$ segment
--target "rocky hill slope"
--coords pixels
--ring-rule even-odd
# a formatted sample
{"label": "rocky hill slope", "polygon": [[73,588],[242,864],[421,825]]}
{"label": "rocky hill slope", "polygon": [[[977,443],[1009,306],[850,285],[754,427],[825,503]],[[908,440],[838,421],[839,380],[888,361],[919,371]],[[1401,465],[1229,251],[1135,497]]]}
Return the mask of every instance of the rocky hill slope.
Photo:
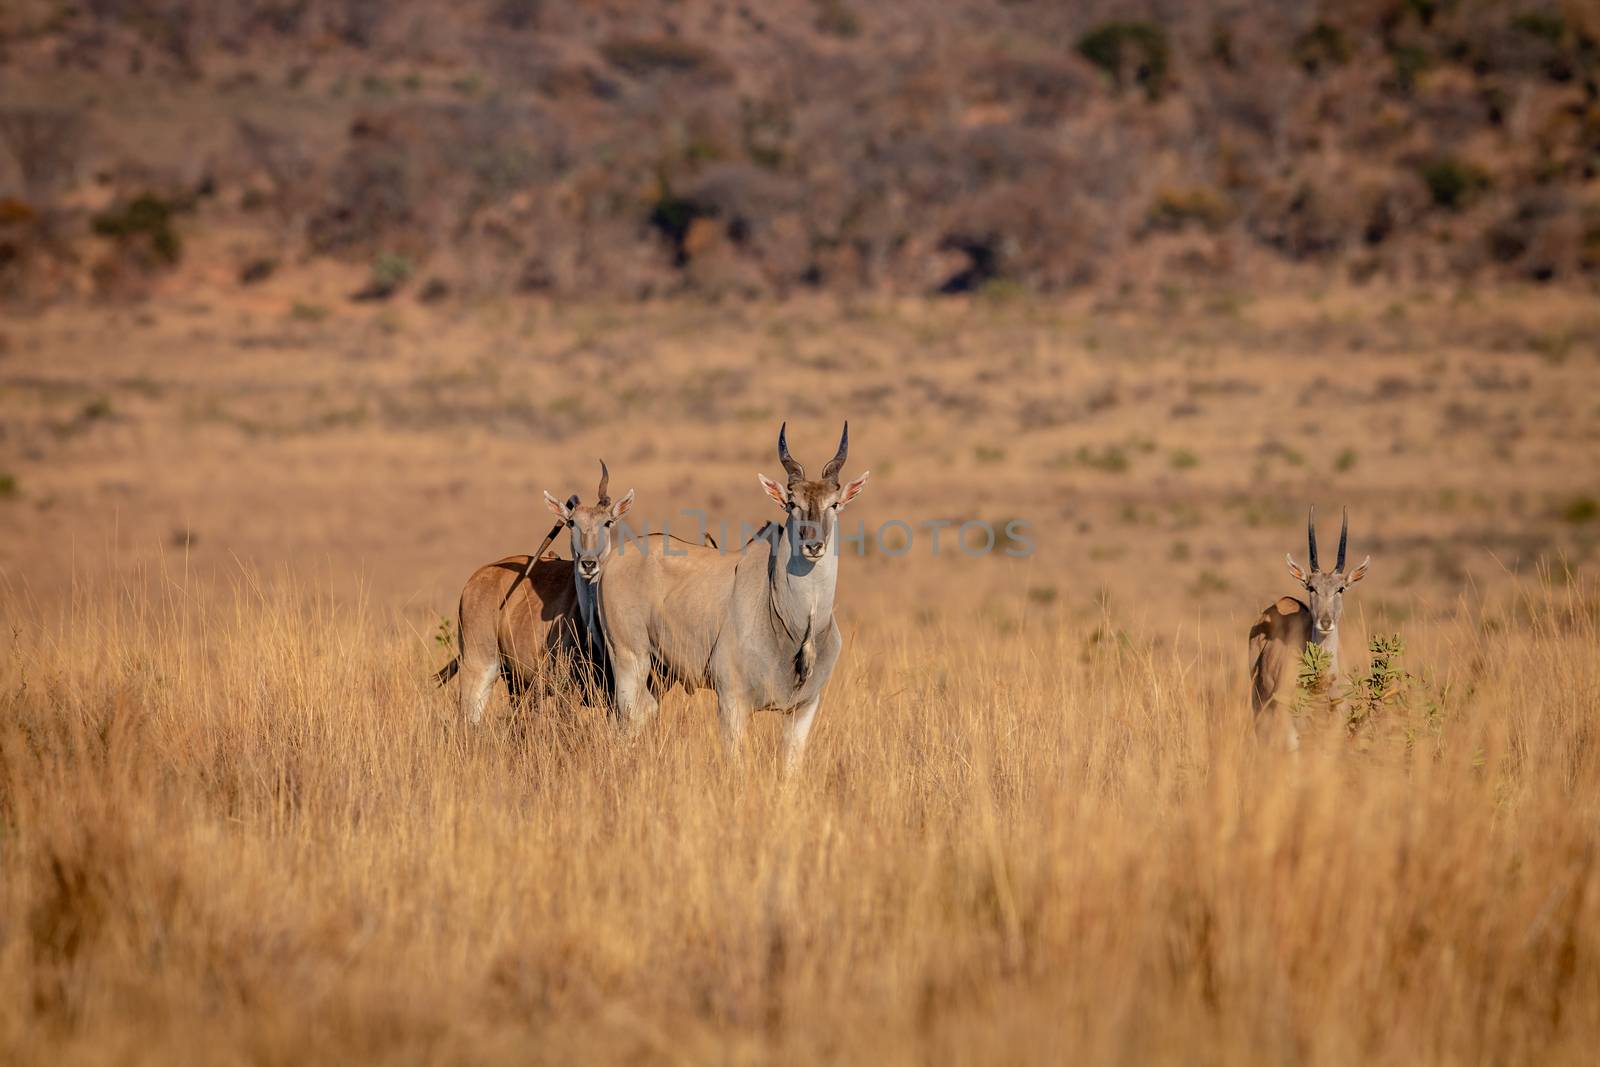
{"label": "rocky hill slope", "polygon": [[543,293],[566,298],[784,294],[805,289],[902,293],[1282,285],[1304,277],[1406,284],[1510,278],[1593,286],[1600,267],[1600,5],[1529,0],[1354,0],[1324,4],[1238,0],[1062,3],[1058,0],[744,3],[704,0],[665,3],[375,0],[12,0],[0,14],[0,299],[20,306],[69,297],[133,298],[166,284],[240,286],[336,262],[364,277],[352,297],[435,300],[461,294]]}

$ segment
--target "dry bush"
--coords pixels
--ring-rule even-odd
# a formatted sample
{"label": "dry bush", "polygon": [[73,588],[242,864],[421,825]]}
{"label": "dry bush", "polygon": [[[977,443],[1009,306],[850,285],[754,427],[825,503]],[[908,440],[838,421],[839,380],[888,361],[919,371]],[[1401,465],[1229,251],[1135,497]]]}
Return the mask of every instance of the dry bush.
{"label": "dry bush", "polygon": [[776,779],[771,731],[759,731],[741,773],[718,756],[707,703],[676,700],[638,744],[621,743],[593,712],[566,704],[516,710],[475,731],[457,722],[451,695],[431,689],[432,655],[394,624],[289,587],[266,593],[252,583],[230,599],[177,589],[166,600],[86,594],[48,623],[8,602],[9,652],[0,667],[0,811],[5,837],[0,934],[0,1046],[10,1062],[169,1061],[203,1049],[212,1060],[646,1060],[1058,1061],[1063,1047],[1089,1062],[1585,1062],[1600,1033],[1600,913],[1594,832],[1600,775],[1593,738],[1600,688],[1594,589],[1581,584],[1411,634],[1407,665],[1426,674],[1435,730],[1314,728],[1298,761],[1275,759],[1246,742],[1242,647],[1157,647],[1111,623],[1029,622],[1000,639],[978,614],[942,627],[878,615],[857,620],[803,773],[785,786]]}

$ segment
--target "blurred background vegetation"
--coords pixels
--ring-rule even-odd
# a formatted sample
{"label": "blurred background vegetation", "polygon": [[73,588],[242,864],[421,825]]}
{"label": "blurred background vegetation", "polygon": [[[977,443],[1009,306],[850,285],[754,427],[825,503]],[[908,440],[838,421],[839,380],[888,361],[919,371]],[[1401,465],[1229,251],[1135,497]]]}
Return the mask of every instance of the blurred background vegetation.
{"label": "blurred background vegetation", "polygon": [[448,6],[419,0],[9,0],[0,11],[0,300],[15,306],[74,297],[137,298],[176,274],[244,288],[323,262],[353,265],[371,279],[350,295],[372,300],[542,293],[560,297],[779,296],[807,289],[923,295],[974,290],[1159,290],[1163,285],[1304,286],[1309,278],[1379,284],[1512,280],[1591,286],[1600,278],[1600,9],[1592,0],[1232,0],[1063,3],[1059,0],[796,0],[790,3],[476,0]]}

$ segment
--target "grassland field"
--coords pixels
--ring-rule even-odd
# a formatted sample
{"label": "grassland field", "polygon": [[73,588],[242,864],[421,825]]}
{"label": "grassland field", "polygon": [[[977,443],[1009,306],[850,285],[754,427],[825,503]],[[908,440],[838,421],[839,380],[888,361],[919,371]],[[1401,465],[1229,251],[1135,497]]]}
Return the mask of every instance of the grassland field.
{"label": "grassland field", "polygon": [[[1586,1063],[1600,1037],[1599,764],[1600,314],[1591,298],[1532,289],[1305,293],[1290,299],[1169,294],[1156,304],[1025,299],[566,306],[520,303],[348,305],[336,278],[321,292],[269,281],[239,302],[173,292],[150,304],[44,310],[0,327],[0,990],[0,1054],[10,1062],[937,1062]],[[850,473],[873,470],[852,519],[1028,522],[1033,552],[846,555],[837,599],[846,645],[800,774],[777,775],[775,721],[759,716],[737,767],[719,752],[710,694],[673,694],[647,735],[630,744],[570,698],[496,709],[486,728],[468,729],[429,675],[449,654],[435,638],[474,566],[534,546],[550,526],[540,493],[593,495],[599,457],[654,520],[696,507],[731,526],[775,516],[754,475],[775,472],[779,421],[802,463],[820,467],[850,419]],[[1303,558],[1305,508],[1316,503],[1329,558],[1341,505],[1351,508],[1351,554],[1374,562],[1345,608],[1353,712],[1310,708],[1298,759],[1266,753],[1249,741],[1244,635],[1264,604],[1293,588],[1282,554]],[[1404,651],[1374,669],[1367,643],[1396,635]]]}

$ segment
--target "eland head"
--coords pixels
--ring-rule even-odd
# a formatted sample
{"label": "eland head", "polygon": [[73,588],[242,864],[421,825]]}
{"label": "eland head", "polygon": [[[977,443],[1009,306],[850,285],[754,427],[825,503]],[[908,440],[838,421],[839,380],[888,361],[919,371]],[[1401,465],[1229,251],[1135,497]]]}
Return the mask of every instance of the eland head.
{"label": "eland head", "polygon": [[597,491],[597,504],[582,506],[578,494],[573,494],[563,503],[546,491],[543,496],[549,509],[558,516],[570,532],[576,572],[581,580],[593,583],[599,580],[604,563],[612,549],[612,527],[630,509],[635,493],[631,488],[622,498],[613,502],[608,493],[609,471],[601,460],[602,472]]}
{"label": "eland head", "polygon": [[1324,637],[1336,631],[1342,614],[1344,591],[1365,577],[1370,561],[1369,555],[1356,567],[1347,573],[1345,569],[1348,534],[1348,508],[1344,509],[1339,544],[1335,566],[1331,571],[1320,571],[1319,564],[1313,504],[1308,515],[1308,540],[1309,572],[1302,569],[1290,555],[1286,555],[1288,568],[1293,577],[1302,584],[1307,591],[1312,624],[1318,637]]}
{"label": "eland head", "polygon": [[787,473],[786,483],[781,484],[761,473],[758,477],[767,495],[787,512],[785,534],[801,557],[812,564],[821,560],[833,541],[838,522],[838,512],[860,493],[867,481],[870,471],[848,483],[841,484],[839,476],[846,459],[848,448],[848,424],[846,420],[835,455],[823,468],[819,480],[806,479],[804,468],[791,455],[786,440],[786,423],[781,426],[777,444],[779,459]]}

